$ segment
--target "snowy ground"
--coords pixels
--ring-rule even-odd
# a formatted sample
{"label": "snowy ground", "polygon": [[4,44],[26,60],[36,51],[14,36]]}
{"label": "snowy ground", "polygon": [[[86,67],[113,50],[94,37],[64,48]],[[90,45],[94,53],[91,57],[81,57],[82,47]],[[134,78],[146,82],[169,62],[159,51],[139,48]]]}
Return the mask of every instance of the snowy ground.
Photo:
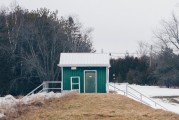
{"label": "snowy ground", "polygon": [[[129,91],[130,92],[138,98],[140,98],[136,101],[140,101],[140,99],[142,99],[145,103],[154,108],[163,108],[161,107],[162,106],[165,108],[169,111],[171,111],[179,114],[179,104],[172,102],[166,99],[153,98],[153,97],[158,96],[179,96],[179,90],[179,89],[175,89],[161,88],[157,86],[147,86],[131,85],[127,85],[129,86],[127,90],[129,95]],[[18,104],[28,104],[32,103],[36,101],[40,101],[45,100],[51,98],[59,98],[63,96],[65,94],[49,92],[51,93],[43,93],[33,94],[27,97],[25,97],[22,99],[15,99],[13,96],[9,95],[8,95],[4,97],[0,97],[0,117],[1,119],[4,115],[5,110],[10,110],[14,108],[12,107]],[[126,84],[124,83],[119,83],[113,84],[115,83],[110,83],[110,85],[114,86],[117,88],[126,92]],[[109,89],[112,90],[117,91],[119,95],[120,94],[124,95],[124,93],[117,90],[110,86]],[[151,99],[149,100],[143,96],[141,97],[141,96],[138,92],[134,91],[136,90],[143,94]],[[153,101],[158,102],[161,106],[157,105]],[[179,97],[174,99],[179,102]],[[133,99],[135,99],[130,96],[127,96]],[[136,89],[135,90],[131,89],[132,88]],[[129,88],[130,86],[131,88]]]}
{"label": "snowy ground", "polygon": [[[179,89],[159,88],[161,87],[155,86],[148,86],[132,85],[128,85],[129,87],[127,88],[128,94],[131,93],[136,97],[139,98],[137,101],[140,101],[142,99],[145,103],[154,108],[160,108],[164,109],[165,108],[169,111],[171,111],[179,114],[179,104],[172,102],[167,99],[163,99],[155,98],[152,97],[159,96],[179,96]],[[126,92],[126,83],[119,83],[113,84],[115,83],[110,83],[110,85],[115,86],[117,88]],[[120,94],[124,95],[124,93],[119,91],[118,90],[113,88],[114,87],[109,86],[109,89],[112,90],[117,91],[119,95]],[[174,98],[175,100],[179,102],[179,98]],[[140,94],[141,93],[146,96],[147,97],[142,96],[142,98]],[[136,100],[136,99],[130,96],[127,97],[129,97],[135,100]],[[155,104],[156,101],[156,103],[161,104],[159,105]],[[146,98],[146,97],[150,98],[150,100]],[[164,108],[160,107],[163,106]],[[136,89],[138,91],[135,91]],[[132,87],[133,89],[131,89]],[[134,88],[135,90],[133,90]],[[139,91],[140,93],[138,93]],[[154,100],[155,102],[153,102]]]}
{"label": "snowy ground", "polygon": [[65,95],[66,94],[68,93],[57,93],[51,92],[47,93],[43,92],[43,93],[32,94],[32,95],[25,97],[21,99],[17,99],[12,96],[13,95],[8,95],[4,97],[0,97],[0,118],[4,117],[4,113],[8,110],[12,110],[16,108],[14,107],[19,104],[28,104],[32,103],[36,101],[41,101],[46,100],[52,98],[59,98]]}

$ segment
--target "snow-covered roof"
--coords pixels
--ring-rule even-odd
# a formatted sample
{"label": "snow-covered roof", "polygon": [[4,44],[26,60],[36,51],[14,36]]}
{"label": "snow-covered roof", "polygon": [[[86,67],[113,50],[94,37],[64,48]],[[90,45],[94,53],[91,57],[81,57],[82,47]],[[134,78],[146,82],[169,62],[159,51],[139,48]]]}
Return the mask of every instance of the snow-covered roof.
{"label": "snow-covered roof", "polygon": [[100,67],[104,67],[102,66],[109,67],[110,67],[110,58],[109,54],[95,53],[61,53],[60,57],[60,61],[58,65],[58,66],[63,67],[86,67],[84,66],[88,67],[91,66],[96,67],[94,66]]}

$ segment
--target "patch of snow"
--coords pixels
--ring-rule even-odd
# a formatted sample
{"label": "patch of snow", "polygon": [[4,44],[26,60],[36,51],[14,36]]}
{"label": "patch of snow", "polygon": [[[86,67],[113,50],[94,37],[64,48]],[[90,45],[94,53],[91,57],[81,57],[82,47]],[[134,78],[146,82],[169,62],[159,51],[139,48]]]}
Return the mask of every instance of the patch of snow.
{"label": "patch of snow", "polygon": [[4,113],[0,113],[0,118],[4,118],[5,117]]}
{"label": "patch of snow", "polygon": [[0,106],[5,105],[11,106],[15,105],[20,102],[21,103],[25,104],[29,104],[33,102],[38,101],[46,100],[52,98],[58,98],[64,95],[65,94],[51,92],[48,93],[45,92],[41,93],[33,94],[29,96],[25,96],[25,97],[21,99],[17,99],[12,96],[13,95],[8,95],[4,97],[0,97]]}
{"label": "patch of snow", "polygon": [[18,100],[16,99],[11,95],[8,95],[4,97],[0,97],[0,111],[4,111],[5,109],[9,109],[13,106],[17,104]]}
{"label": "patch of snow", "polygon": [[46,92],[42,92],[42,93],[33,94],[29,96],[25,96],[22,100],[21,98],[21,103],[28,104],[29,104],[36,101],[45,100],[52,98],[59,98],[65,94],[51,92],[47,93]]}
{"label": "patch of snow", "polygon": [[29,96],[26,96],[21,99],[17,99],[12,96],[13,95],[8,95],[4,97],[0,97],[0,118],[2,117],[3,119],[4,115],[3,113],[4,113],[10,110],[12,111],[15,110],[15,105],[22,104],[29,104],[34,102],[39,101],[47,100],[53,98],[59,98],[69,93],[70,92],[66,93],[56,93],[52,92],[46,93],[47,92],[43,92],[41,93],[33,94]]}
{"label": "patch of snow", "polygon": [[[157,86],[148,86],[132,85],[127,85],[129,86],[127,90],[129,95],[131,92],[133,96],[134,97],[128,96],[129,97],[140,102],[142,98],[143,103],[144,102],[150,106],[154,108],[158,108],[162,109],[166,108],[169,111],[171,111],[179,114],[179,104],[175,103],[175,104],[170,102],[166,99],[153,98],[153,97],[158,96],[179,96],[179,89],[163,88],[161,88]],[[109,84],[118,88],[116,89],[112,88],[114,87],[109,86],[109,89],[115,91],[119,94],[124,95],[124,93],[125,92],[126,92],[126,87],[127,83],[111,83]],[[141,98],[140,92],[141,93],[147,97],[142,96]],[[125,91],[123,92],[116,90],[119,89],[123,91]],[[156,101],[159,104],[155,104]],[[149,99],[145,98],[148,97]],[[164,108],[160,107],[163,106]],[[136,90],[133,90],[134,88]],[[137,97],[139,99],[136,99]],[[151,101],[155,101],[155,102],[153,102]],[[129,88],[130,86],[131,88]],[[132,87],[133,89],[131,89]],[[134,98],[135,96],[136,98]]]}

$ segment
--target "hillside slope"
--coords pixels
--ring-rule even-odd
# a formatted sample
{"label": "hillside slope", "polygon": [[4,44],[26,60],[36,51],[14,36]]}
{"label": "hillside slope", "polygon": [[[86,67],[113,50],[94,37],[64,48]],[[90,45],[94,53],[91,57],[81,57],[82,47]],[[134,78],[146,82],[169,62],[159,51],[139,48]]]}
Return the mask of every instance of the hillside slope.
{"label": "hillside slope", "polygon": [[156,110],[128,98],[127,97],[115,94],[73,94],[61,98],[59,99],[53,99],[43,102],[34,103],[30,105],[26,106],[21,106],[21,112],[20,110],[21,116],[15,119],[20,120],[56,120],[63,119],[67,120],[69,119],[73,120],[80,119],[90,119],[88,120],[95,119],[103,119],[109,120],[107,119],[134,120],[177,120],[179,119],[179,115],[174,113],[168,112],[161,110]]}

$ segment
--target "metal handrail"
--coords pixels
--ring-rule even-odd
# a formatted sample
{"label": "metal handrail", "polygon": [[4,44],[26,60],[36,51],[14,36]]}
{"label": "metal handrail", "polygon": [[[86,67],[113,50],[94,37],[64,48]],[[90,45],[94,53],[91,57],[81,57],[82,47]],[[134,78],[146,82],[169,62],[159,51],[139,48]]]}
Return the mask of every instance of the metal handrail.
{"label": "metal handrail", "polygon": [[34,93],[37,89],[44,85],[44,83],[43,83],[37,87],[32,91],[25,96],[25,97],[30,95]]}
{"label": "metal handrail", "polygon": [[61,88],[44,88],[37,93],[40,93],[46,90],[61,90]]}
{"label": "metal handrail", "polygon": [[44,89],[43,89],[38,92],[39,93],[40,93],[44,91]]}
{"label": "metal handrail", "polygon": [[116,89],[119,91],[123,92],[125,96],[126,92],[110,84],[108,85],[112,86],[115,90]]}
{"label": "metal handrail", "polygon": [[43,81],[43,83],[49,83],[47,84],[52,83],[61,83],[61,81]]}
{"label": "metal handrail", "polygon": [[[150,98],[146,96],[140,92],[131,87],[127,85],[127,87],[131,89],[140,94],[141,98],[141,99],[139,98],[141,101],[142,102],[143,101],[144,102],[142,99],[142,96],[153,102],[154,102],[155,106],[157,105],[165,109],[166,111],[167,109],[161,105]],[[127,93],[129,92],[128,90]]]}
{"label": "metal handrail", "polygon": [[[32,94],[38,89],[44,85],[51,83],[57,83],[55,84],[60,83],[61,84],[63,82],[59,81],[43,81],[43,83],[41,84],[29,93],[25,96],[23,98]],[[62,90],[61,86],[60,88],[43,88],[38,92],[36,93],[40,93],[44,91],[45,90],[53,90],[51,89],[56,90],[58,90],[56,89],[61,90]]]}
{"label": "metal handrail", "polygon": [[128,91],[128,93],[131,93],[129,94],[128,95],[138,100],[142,103],[146,104],[146,105],[150,106],[151,105],[144,101],[141,101],[141,99],[135,95]]}
{"label": "metal handrail", "polygon": [[[108,84],[118,91],[120,91],[124,93],[124,95],[128,95],[138,100],[142,103],[147,104],[145,105],[152,106],[146,102],[142,100],[142,97],[144,97],[153,102],[154,102],[155,106],[157,105],[161,107],[166,110],[168,110],[166,108],[161,105],[150,98],[141,93],[133,88],[127,85],[126,86],[126,91],[120,89],[110,84]],[[132,93],[128,91],[128,87],[129,88],[140,94],[141,98],[140,98]]]}
{"label": "metal handrail", "polygon": [[[140,98],[139,98],[135,95],[128,91],[128,93],[131,93],[129,94],[128,95],[136,99],[149,106],[151,106],[149,104],[145,102],[140,100]],[[127,95],[126,92],[114,86],[109,84],[110,86],[115,87],[113,88],[124,93],[124,95]]]}
{"label": "metal handrail", "polygon": [[60,89],[61,91],[61,88],[45,88],[42,90],[50,90],[55,89],[53,90],[57,89],[56,90]]}

